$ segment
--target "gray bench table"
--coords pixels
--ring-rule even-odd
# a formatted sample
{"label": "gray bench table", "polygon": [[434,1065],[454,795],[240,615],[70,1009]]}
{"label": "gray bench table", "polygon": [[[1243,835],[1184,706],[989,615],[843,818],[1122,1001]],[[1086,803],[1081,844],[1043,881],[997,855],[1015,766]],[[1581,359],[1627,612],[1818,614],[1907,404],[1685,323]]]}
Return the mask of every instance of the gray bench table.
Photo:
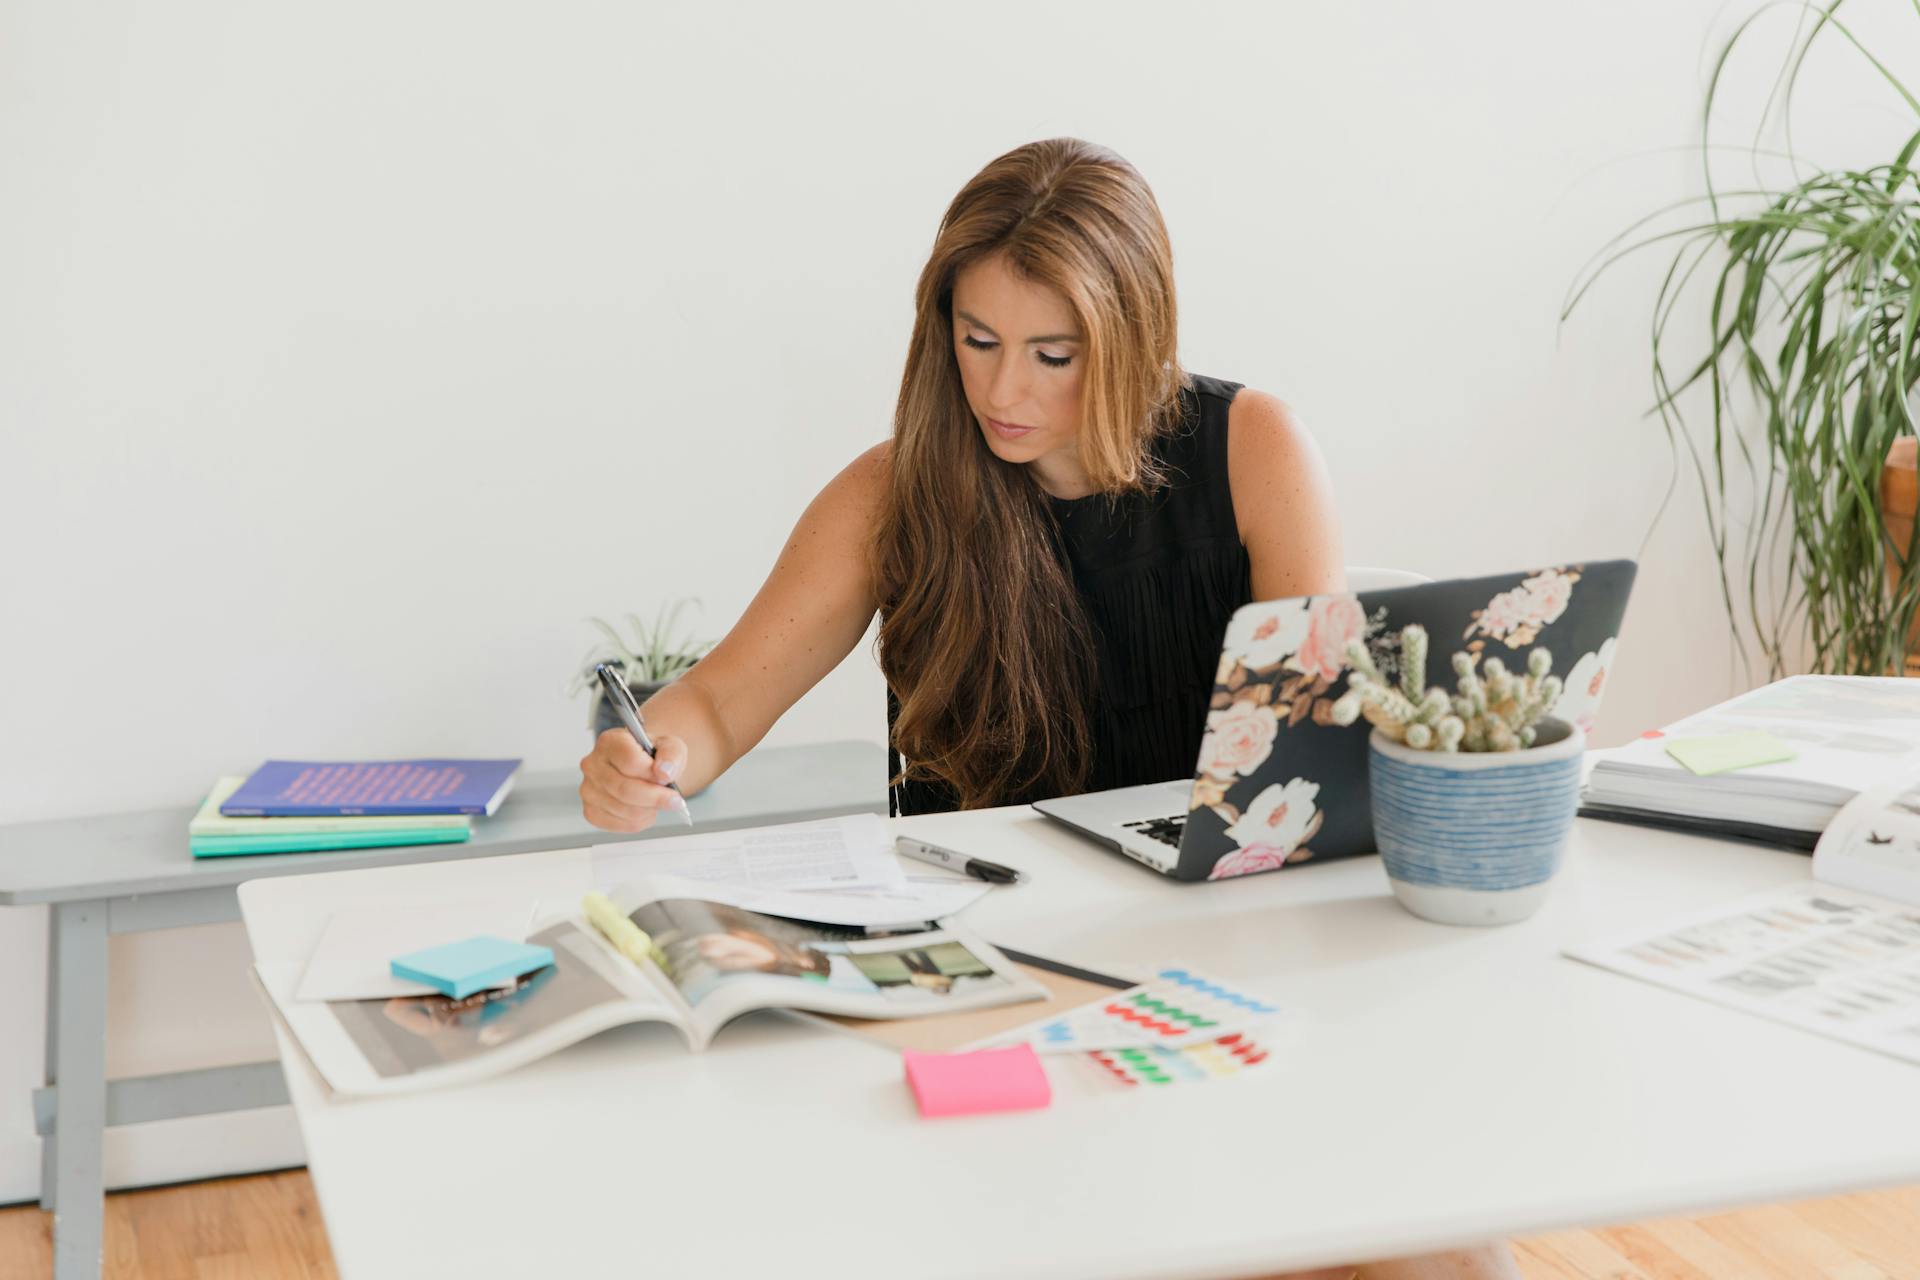
{"label": "gray bench table", "polygon": [[[239,920],[236,885],[265,877],[512,854],[683,832],[678,822],[632,836],[599,831],[581,817],[577,770],[523,772],[496,817],[475,819],[472,839],[460,844],[191,859],[186,837],[193,806],[0,827],[0,906],[47,904],[50,914],[45,1087],[33,1093],[34,1122],[43,1142],[41,1206],[55,1213],[55,1276],[64,1280],[100,1273],[104,1213],[103,1148],[106,1127],[285,1104],[288,1099],[277,1061],[107,1081],[104,1074],[109,935]],[[839,742],[752,751],[689,803],[698,829],[709,831],[868,812],[886,814],[885,751],[874,743]]]}

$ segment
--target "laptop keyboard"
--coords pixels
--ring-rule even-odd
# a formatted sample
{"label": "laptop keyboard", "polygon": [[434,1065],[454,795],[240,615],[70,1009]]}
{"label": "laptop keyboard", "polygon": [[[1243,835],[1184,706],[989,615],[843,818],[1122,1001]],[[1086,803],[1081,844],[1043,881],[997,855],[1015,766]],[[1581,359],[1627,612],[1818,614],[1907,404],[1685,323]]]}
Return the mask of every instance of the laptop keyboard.
{"label": "laptop keyboard", "polygon": [[1186,817],[1185,813],[1169,817],[1153,818],[1121,824],[1126,827],[1177,849],[1180,845]]}

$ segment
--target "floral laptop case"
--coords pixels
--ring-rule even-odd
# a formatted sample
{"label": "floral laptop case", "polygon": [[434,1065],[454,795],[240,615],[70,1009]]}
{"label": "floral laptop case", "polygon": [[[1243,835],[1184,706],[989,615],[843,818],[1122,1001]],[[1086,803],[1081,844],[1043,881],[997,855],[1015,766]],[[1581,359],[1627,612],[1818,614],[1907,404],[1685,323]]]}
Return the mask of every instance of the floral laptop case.
{"label": "floral laptop case", "polygon": [[1388,679],[1401,671],[1400,630],[1420,623],[1429,635],[1426,682],[1453,688],[1452,654],[1461,651],[1502,659],[1511,669],[1522,670],[1534,648],[1547,648],[1566,688],[1551,714],[1590,730],[1608,680],[1636,565],[1619,560],[1339,595],[1252,603],[1236,610],[1227,627],[1174,877],[1185,880],[1220,879],[1373,851],[1367,747],[1371,726],[1363,719],[1347,727],[1332,722],[1332,703],[1345,692],[1348,642],[1360,639]]}

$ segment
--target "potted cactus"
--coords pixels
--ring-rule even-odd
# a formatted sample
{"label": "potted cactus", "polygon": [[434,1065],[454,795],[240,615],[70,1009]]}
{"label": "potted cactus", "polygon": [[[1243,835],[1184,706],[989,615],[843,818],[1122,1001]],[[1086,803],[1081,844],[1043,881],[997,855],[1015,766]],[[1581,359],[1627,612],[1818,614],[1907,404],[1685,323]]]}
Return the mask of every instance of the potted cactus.
{"label": "potted cactus", "polygon": [[1546,649],[1532,650],[1523,673],[1512,672],[1498,659],[1455,653],[1456,691],[1423,686],[1429,640],[1417,624],[1401,631],[1401,676],[1397,683],[1384,678],[1363,644],[1350,645],[1348,690],[1331,708],[1336,723],[1351,724],[1363,715],[1374,726],[1368,747],[1375,835],[1394,895],[1413,914],[1442,923],[1486,925],[1523,920],[1539,908],[1559,867],[1577,804],[1585,736],[1577,726],[1545,716],[1562,692]]}

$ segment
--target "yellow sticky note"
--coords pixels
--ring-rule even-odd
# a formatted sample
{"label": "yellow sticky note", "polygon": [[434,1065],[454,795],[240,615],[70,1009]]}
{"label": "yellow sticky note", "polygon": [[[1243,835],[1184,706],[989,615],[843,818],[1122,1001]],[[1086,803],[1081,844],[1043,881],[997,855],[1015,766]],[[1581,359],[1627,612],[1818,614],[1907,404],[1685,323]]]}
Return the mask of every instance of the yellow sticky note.
{"label": "yellow sticky note", "polygon": [[1796,758],[1796,752],[1790,745],[1765,730],[1682,738],[1666,744],[1667,753],[1695,775],[1713,775],[1751,767],[1788,761]]}

